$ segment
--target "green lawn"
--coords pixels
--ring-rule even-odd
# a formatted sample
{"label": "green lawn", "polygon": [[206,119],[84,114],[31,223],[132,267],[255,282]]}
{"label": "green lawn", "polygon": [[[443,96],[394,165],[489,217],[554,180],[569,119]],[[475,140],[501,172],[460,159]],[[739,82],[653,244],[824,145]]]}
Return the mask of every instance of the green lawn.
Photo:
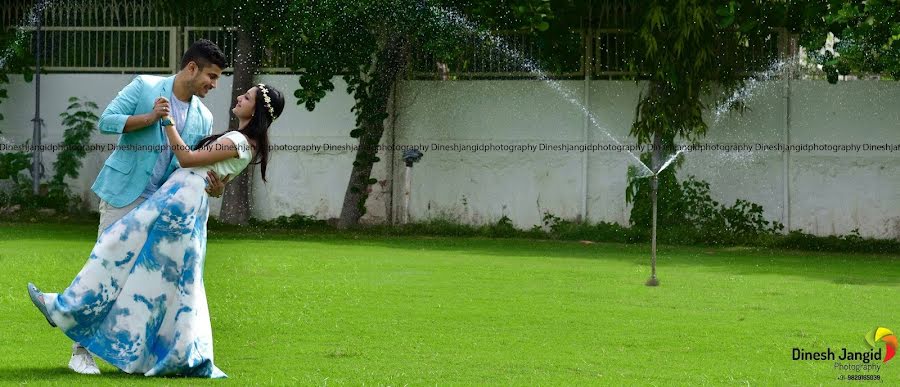
{"label": "green lawn", "polygon": [[[216,364],[230,376],[224,383],[248,384],[359,385],[487,384],[544,385],[655,385],[692,384],[759,385],[838,384],[838,375],[857,373],[835,370],[833,361],[791,361],[791,348],[868,351],[863,336],[879,324],[900,334],[900,256],[835,254],[731,248],[661,247],[659,260],[660,288],[643,286],[649,274],[648,246],[546,241],[400,237],[385,238],[362,235],[306,234],[252,230],[243,235],[232,232],[210,232],[205,277],[214,328]],[[61,332],[49,327],[29,301],[25,285],[30,280],[46,291],[62,291],[82,266],[92,248],[96,225],[0,224],[0,383],[104,384],[108,385],[158,383],[162,380],[124,374],[103,363],[101,377],[76,375],[67,370],[70,342]],[[882,365],[878,375],[887,384],[900,383],[900,357]],[[164,381],[170,384],[209,382],[204,380],[172,378]]]}

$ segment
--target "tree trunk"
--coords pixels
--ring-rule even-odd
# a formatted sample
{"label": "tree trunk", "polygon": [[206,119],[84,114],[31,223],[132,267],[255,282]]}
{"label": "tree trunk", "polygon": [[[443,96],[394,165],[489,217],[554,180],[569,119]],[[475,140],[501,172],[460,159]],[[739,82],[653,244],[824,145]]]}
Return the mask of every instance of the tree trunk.
{"label": "tree trunk", "polygon": [[[237,33],[236,49],[234,61],[234,69],[231,102],[235,101],[238,96],[244,94],[254,83],[254,77],[259,67],[259,58],[256,51],[258,45],[252,28],[241,27]],[[219,218],[223,223],[242,225],[246,225],[250,217],[250,198],[253,166],[251,165],[242,173],[226,184]],[[229,130],[238,130],[238,122],[237,117],[230,115]]]}
{"label": "tree trunk", "polygon": [[[357,225],[365,211],[364,204],[368,194],[368,189],[374,158],[377,153],[377,148],[384,131],[384,120],[380,119],[361,121],[362,134],[359,138],[359,146],[346,190],[340,217],[337,224],[338,228],[344,229]],[[360,112],[366,117],[386,117],[390,96],[395,84],[407,63],[408,41],[402,35],[393,35],[388,39],[387,43],[377,56],[369,96],[372,102],[368,111]]]}

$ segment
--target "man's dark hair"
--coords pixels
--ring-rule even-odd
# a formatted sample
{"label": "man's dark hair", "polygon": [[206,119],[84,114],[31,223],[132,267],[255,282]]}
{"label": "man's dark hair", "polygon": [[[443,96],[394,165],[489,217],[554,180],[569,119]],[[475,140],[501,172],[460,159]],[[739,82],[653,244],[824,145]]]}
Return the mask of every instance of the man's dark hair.
{"label": "man's dark hair", "polygon": [[183,55],[180,68],[183,69],[188,63],[192,61],[196,63],[201,70],[208,64],[214,64],[223,69],[227,68],[224,54],[218,46],[210,40],[204,39],[199,39],[192,44]]}

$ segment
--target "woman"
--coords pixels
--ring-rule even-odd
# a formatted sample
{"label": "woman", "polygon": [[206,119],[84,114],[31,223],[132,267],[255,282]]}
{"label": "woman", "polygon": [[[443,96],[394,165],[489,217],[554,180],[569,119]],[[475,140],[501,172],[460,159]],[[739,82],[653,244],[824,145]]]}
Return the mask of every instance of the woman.
{"label": "woman", "polygon": [[127,373],[141,373],[147,376],[176,375],[217,378],[227,376],[213,364],[212,333],[203,280],[208,209],[208,197],[205,191],[207,170],[213,170],[220,176],[236,176],[250,163],[259,163],[264,182],[268,157],[268,127],[284,108],[283,94],[272,87],[260,84],[238,97],[233,112],[239,120],[239,130],[203,138],[194,150],[187,149],[169,115],[160,121],[181,167],[150,198],[103,231],[92,251],[88,262],[63,293],[41,293],[32,283],[28,285],[30,298],[52,326],[58,326],[68,336],[94,354]]}

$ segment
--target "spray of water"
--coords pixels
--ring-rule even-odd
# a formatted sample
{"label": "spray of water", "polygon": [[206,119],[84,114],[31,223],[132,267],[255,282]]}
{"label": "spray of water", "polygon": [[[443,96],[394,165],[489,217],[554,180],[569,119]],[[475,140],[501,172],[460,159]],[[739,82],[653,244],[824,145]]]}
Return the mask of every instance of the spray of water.
{"label": "spray of water", "polygon": [[664,162],[660,167],[656,173],[658,174],[668,167],[669,165],[677,159],[678,155],[682,153],[684,149],[679,149]]}
{"label": "spray of water", "polygon": [[[16,31],[15,37],[12,42],[0,55],[0,69],[4,69],[9,60],[23,43],[28,35],[25,30],[25,28],[18,28]],[[21,26],[26,27],[34,26],[37,23],[40,16],[45,8],[53,2],[49,1],[44,1],[42,2],[38,2],[30,11],[23,22],[18,24]]]}
{"label": "spray of water", "polygon": [[[736,90],[727,98],[716,105],[713,111],[713,125],[718,124],[721,118],[729,111],[735,103],[749,99],[764,83],[777,76],[781,75],[796,58],[787,61],[781,60],[772,62],[766,69],[755,73],[748,78],[743,87]],[[673,154],[667,158],[657,172],[659,173],[674,162],[680,154],[684,152],[684,145]],[[733,159],[743,161],[747,158],[741,157],[732,156]]]}
{"label": "spray of water", "polygon": [[758,72],[749,77],[744,86],[734,91],[732,95],[717,105],[714,111],[714,124],[717,124],[723,115],[729,111],[736,102],[745,100],[752,96],[756,89],[760,87],[765,82],[783,73],[789,63],[788,61],[774,61],[767,69]]}
{"label": "spray of water", "polygon": [[[578,108],[586,115],[593,126],[618,146],[622,146],[621,142],[610,133],[598,120],[595,115],[591,113],[587,107],[583,105],[572,91],[553,79],[543,70],[531,60],[518,51],[509,47],[503,39],[489,32],[480,29],[473,23],[463,16],[452,10],[434,6],[429,8],[439,23],[449,23],[462,28],[476,36],[481,40],[487,42],[504,55],[512,60],[526,71],[536,75],[537,79],[545,83],[564,98],[564,99]],[[628,153],[642,169],[642,177],[650,176],[654,173],[648,166],[641,161],[639,157],[629,150]]]}

